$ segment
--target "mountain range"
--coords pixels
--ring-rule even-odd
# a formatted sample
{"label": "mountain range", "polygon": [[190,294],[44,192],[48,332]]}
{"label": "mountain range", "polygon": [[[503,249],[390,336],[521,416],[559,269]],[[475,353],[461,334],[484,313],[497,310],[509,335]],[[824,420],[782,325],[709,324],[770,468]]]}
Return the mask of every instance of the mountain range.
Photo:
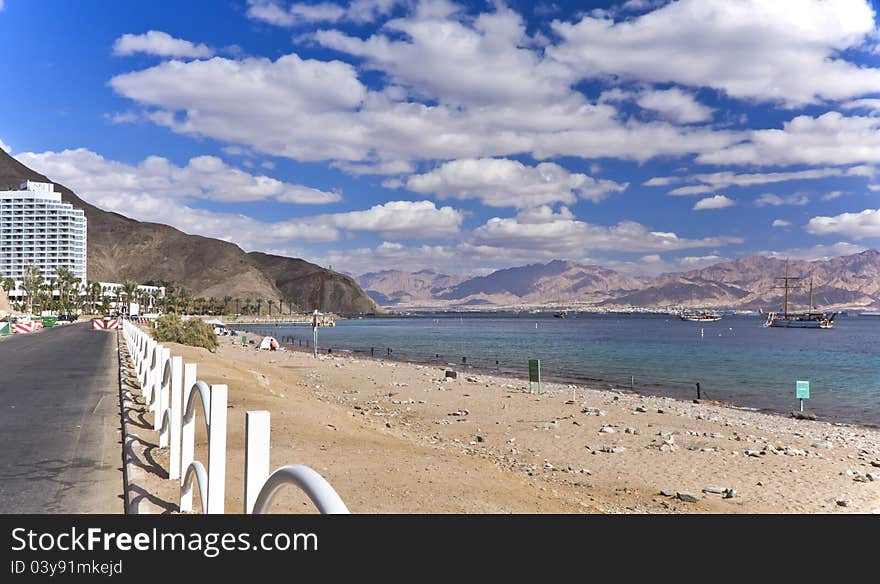
{"label": "mountain range", "polygon": [[[517,306],[523,305],[574,306],[612,309],[686,307],[777,310],[781,306],[783,295],[780,278],[786,271],[786,259],[756,255],[735,260],[722,261],[704,268],[685,272],[664,274],[653,278],[633,278],[604,267],[559,260],[500,270],[483,276],[460,278],[425,270],[412,274],[399,271],[389,271],[364,274],[356,279],[377,302],[386,306],[448,308]],[[880,251],[868,250],[860,253],[824,260],[792,260],[788,262],[789,275],[801,279],[794,282],[789,296],[794,310],[805,309],[809,301],[809,283],[812,278],[814,304],[825,309],[880,308]]]}
{"label": "mountain range", "polygon": [[[66,186],[55,184],[64,201],[84,210],[88,223],[87,279],[95,281],[118,282],[131,279],[141,283],[163,281],[173,282],[190,290],[194,297],[221,297],[247,298],[291,302],[306,310],[316,309],[347,314],[374,313],[381,310],[351,277],[321,267],[303,260],[255,252],[247,253],[235,244],[211,238],[188,234],[167,225],[137,221],[116,213],[105,211],[85,202]],[[24,181],[53,182],[51,179],[25,166],[0,149],[0,190],[15,189]]]}

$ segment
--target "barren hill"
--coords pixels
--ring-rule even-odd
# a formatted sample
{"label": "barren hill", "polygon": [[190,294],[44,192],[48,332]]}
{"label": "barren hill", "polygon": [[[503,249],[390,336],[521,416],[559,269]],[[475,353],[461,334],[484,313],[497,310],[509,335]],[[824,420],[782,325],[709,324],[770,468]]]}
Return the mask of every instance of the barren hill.
{"label": "barren hill", "polygon": [[[191,290],[195,297],[245,297],[291,301],[308,310],[316,309],[344,313],[365,313],[377,311],[376,305],[351,278],[304,261],[262,254],[248,254],[234,244],[211,238],[188,234],[167,225],[137,221],[116,213],[105,211],[85,202],[65,186],[56,184],[56,191],[61,193],[62,199],[85,211],[88,222],[88,276],[90,280],[120,282],[128,278],[140,282],[164,280],[175,282]],[[0,150],[0,188],[16,188],[25,180],[53,182],[51,178],[37,173]]]}

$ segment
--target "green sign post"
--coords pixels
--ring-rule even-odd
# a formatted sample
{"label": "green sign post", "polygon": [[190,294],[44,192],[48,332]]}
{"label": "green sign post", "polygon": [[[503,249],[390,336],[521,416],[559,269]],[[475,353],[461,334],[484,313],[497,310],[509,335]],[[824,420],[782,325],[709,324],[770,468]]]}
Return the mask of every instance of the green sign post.
{"label": "green sign post", "polygon": [[540,359],[531,359],[529,362],[529,387],[530,393],[535,393],[533,389],[533,384],[537,384],[537,394],[542,394],[541,379],[541,364]]}
{"label": "green sign post", "polygon": [[804,399],[810,399],[810,385],[809,381],[802,380],[798,380],[796,383],[796,398],[798,398],[800,402],[800,411],[803,412],[804,410]]}
{"label": "green sign post", "polygon": [[242,346],[247,346],[248,343],[246,335],[241,335]]}

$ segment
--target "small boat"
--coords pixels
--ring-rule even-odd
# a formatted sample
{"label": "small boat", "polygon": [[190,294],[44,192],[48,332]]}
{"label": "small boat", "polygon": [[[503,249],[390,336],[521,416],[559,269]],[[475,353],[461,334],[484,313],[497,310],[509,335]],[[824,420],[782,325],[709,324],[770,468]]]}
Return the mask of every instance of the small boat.
{"label": "small boat", "polygon": [[559,318],[563,319],[567,318],[567,312],[565,311],[560,311],[562,312],[557,312],[553,314],[554,319],[555,318]]}
{"label": "small boat", "polygon": [[700,312],[683,312],[678,316],[681,320],[693,322],[713,322],[721,320],[722,316],[720,314],[710,311],[704,311]]}

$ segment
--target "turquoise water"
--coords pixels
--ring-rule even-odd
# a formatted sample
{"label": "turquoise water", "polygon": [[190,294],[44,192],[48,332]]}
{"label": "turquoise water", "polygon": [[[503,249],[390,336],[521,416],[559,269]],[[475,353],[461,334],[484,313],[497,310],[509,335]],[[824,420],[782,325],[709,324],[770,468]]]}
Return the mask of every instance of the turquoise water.
{"label": "turquoise water", "polygon": [[[446,314],[399,318],[378,318],[339,321],[336,327],[319,329],[319,348],[369,355],[372,347],[374,356],[393,359],[452,364],[461,370],[463,356],[469,368],[524,376],[529,358],[541,358],[544,379],[628,389],[634,377],[633,389],[642,393],[692,399],[696,394],[695,383],[700,382],[703,398],[729,401],[741,406],[786,413],[799,407],[794,395],[796,380],[810,380],[812,395],[805,408],[825,419],[880,425],[880,318],[839,318],[832,330],[764,329],[762,317],[727,316],[715,323],[694,323],[663,315],[580,315],[561,320],[548,315]],[[298,346],[311,340],[311,329],[304,325],[258,325],[236,327],[265,333]]]}

